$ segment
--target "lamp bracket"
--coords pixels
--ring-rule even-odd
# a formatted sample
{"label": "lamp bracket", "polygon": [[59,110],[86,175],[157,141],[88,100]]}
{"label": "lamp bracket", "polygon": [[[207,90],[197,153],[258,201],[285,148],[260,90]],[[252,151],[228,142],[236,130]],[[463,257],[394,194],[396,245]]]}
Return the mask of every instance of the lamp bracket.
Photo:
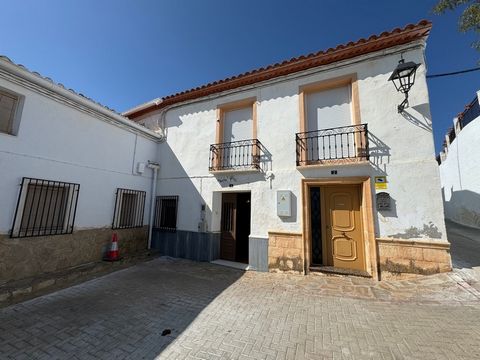
{"label": "lamp bracket", "polygon": [[409,106],[408,97],[408,93],[405,93],[405,98],[399,106],[398,104],[397,110],[398,108],[398,113],[402,113],[403,112],[405,108]]}

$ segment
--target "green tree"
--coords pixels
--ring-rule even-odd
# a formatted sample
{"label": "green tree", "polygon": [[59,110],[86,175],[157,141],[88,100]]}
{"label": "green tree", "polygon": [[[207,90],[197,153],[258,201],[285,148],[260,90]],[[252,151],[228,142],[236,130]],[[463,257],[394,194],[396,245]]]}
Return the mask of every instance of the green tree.
{"label": "green tree", "polygon": [[[459,30],[462,32],[467,32],[472,31],[478,35],[479,37],[480,33],[480,0],[440,0],[437,4],[433,9],[434,14],[443,14],[447,11],[454,10],[459,7],[464,5],[466,6],[463,12],[460,17],[459,22]],[[480,50],[480,40],[477,40],[471,45],[478,50]]]}

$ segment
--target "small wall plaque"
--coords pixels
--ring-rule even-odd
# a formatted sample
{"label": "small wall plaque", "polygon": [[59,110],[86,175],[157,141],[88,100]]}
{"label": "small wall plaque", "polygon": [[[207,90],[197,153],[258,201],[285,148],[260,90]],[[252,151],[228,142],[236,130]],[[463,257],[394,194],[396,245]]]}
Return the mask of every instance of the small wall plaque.
{"label": "small wall plaque", "polygon": [[381,211],[386,210],[391,210],[391,199],[389,194],[385,192],[381,192],[376,194],[376,200],[377,210]]}
{"label": "small wall plaque", "polygon": [[375,189],[387,189],[387,181],[386,176],[375,176]]}

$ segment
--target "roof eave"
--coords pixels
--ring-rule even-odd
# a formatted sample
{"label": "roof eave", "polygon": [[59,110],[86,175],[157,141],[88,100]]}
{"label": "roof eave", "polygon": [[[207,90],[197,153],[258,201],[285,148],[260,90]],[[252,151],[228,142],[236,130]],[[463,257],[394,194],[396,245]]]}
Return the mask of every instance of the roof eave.
{"label": "roof eave", "polygon": [[431,22],[424,20],[415,25],[408,25],[402,29],[395,29],[390,32],[385,32],[378,36],[373,35],[367,39],[361,39],[354,43],[352,42],[344,45],[340,45],[333,49],[331,48],[324,52],[303,56],[255,70],[189,90],[162,98],[162,101],[158,104],[152,104],[149,106],[145,106],[138,110],[132,109],[123,114],[133,120],[134,119],[172,104],[203,97],[216,93],[245,86],[298,72],[312,68],[337,62],[393,47],[410,43],[420,39],[426,39],[432,26]]}

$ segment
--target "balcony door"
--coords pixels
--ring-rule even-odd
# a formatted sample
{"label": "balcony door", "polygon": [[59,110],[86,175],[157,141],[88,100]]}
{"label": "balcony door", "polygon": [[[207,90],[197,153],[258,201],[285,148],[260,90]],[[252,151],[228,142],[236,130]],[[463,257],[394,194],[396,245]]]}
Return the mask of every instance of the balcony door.
{"label": "balcony door", "polygon": [[258,146],[256,138],[256,100],[251,98],[237,102],[223,105],[218,108],[217,119],[217,131],[216,135],[217,143],[211,149],[211,155],[213,168],[225,170],[253,167],[258,167]]}
{"label": "balcony door", "polygon": [[253,139],[253,111],[252,106],[224,111],[224,120],[223,135],[223,143],[229,143],[239,141]]}
{"label": "balcony door", "polygon": [[308,158],[314,160],[325,160],[354,157],[355,153],[354,140],[354,135],[352,132],[348,133],[344,133],[341,128],[347,127],[353,124],[352,115],[352,88],[350,83],[346,85],[314,92],[307,93],[305,98],[306,122],[306,131],[311,133],[312,136],[305,139],[305,149],[308,154]]}
{"label": "balcony door", "polygon": [[351,104],[352,100],[351,93],[351,84],[342,86],[315,92],[311,92],[307,94],[306,99],[307,125],[307,131],[314,131],[352,125]]}

